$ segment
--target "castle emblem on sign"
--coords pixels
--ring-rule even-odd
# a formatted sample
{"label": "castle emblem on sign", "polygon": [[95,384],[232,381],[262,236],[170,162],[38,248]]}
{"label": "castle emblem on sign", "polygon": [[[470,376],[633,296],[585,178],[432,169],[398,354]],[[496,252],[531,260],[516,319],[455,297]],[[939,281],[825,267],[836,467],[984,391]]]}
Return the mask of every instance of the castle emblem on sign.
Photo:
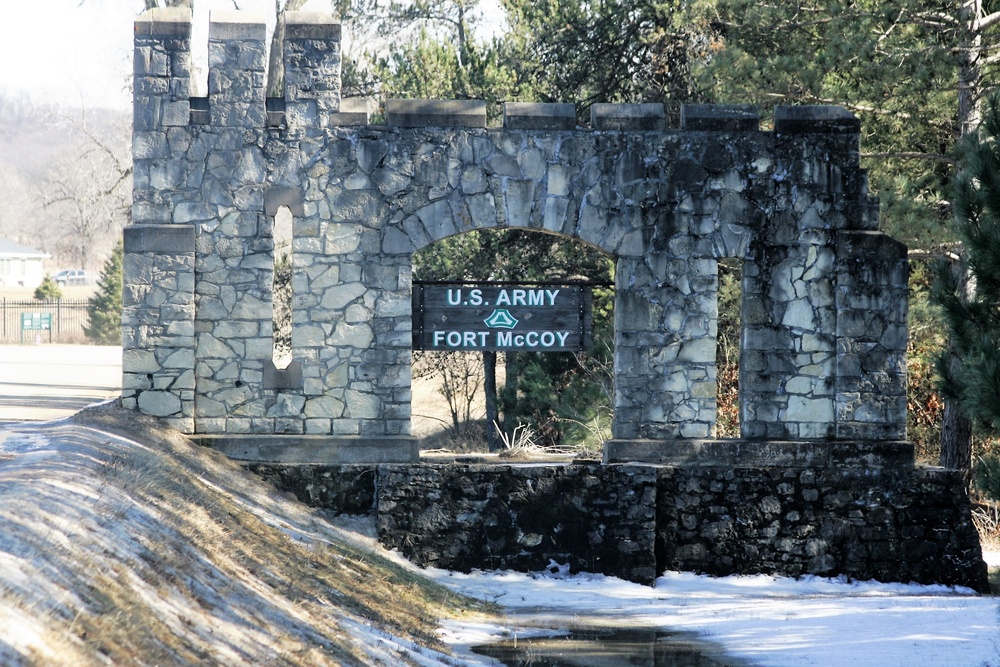
{"label": "castle emblem on sign", "polygon": [[517,325],[519,321],[511,315],[507,309],[495,309],[491,315],[483,321],[488,328],[514,329]]}

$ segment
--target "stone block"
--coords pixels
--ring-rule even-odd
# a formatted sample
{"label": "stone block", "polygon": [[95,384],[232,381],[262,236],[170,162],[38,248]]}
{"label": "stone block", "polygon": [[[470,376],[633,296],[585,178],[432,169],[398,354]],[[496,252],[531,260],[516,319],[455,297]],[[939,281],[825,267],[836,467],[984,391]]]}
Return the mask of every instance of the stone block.
{"label": "stone block", "polygon": [[164,391],[148,390],[140,393],[137,399],[137,404],[140,411],[146,414],[157,417],[165,417],[179,413],[181,409],[181,402],[179,398],[172,393]]}
{"label": "stone block", "polygon": [[304,207],[304,197],[302,188],[289,186],[273,186],[264,190],[264,204],[266,216],[274,217],[282,206],[288,207],[293,216],[301,217],[305,216]]}
{"label": "stone block", "polygon": [[134,33],[137,40],[144,37],[183,39],[189,39],[191,34],[191,12],[190,8],[173,7],[171,8],[155,8],[147,10],[137,18],[134,24]]}
{"label": "stone block", "polygon": [[752,105],[722,105],[700,104],[682,104],[681,109],[681,129],[691,131],[748,132],[759,130],[759,115],[757,109]]}
{"label": "stone block", "polygon": [[370,124],[370,104],[368,98],[353,97],[341,98],[339,111],[329,114],[329,124],[332,126],[357,126]]}
{"label": "stone block", "polygon": [[342,26],[330,15],[319,12],[289,11],[283,13],[284,21],[284,37],[288,40],[318,40],[341,41],[342,35]]}
{"label": "stone block", "polygon": [[262,13],[231,10],[211,10],[209,20],[209,40],[230,41],[243,40],[259,42],[262,46],[266,36],[266,16]]}
{"label": "stone block", "polygon": [[774,133],[779,134],[840,133],[847,134],[855,134],[860,133],[860,120],[844,107],[836,106],[806,105],[804,106],[776,106],[774,112]]}
{"label": "stone block", "polygon": [[191,97],[189,100],[190,120],[190,124],[195,125],[206,125],[210,123],[210,118],[209,97]]}
{"label": "stone block", "polygon": [[503,104],[503,124],[505,128],[512,130],[573,130],[576,126],[576,112],[575,105],[568,103],[536,103],[508,102]]}
{"label": "stone block", "polygon": [[659,103],[625,104],[596,103],[591,108],[591,125],[594,130],[629,131],[659,131],[663,129],[665,116],[663,105]]}
{"label": "stone block", "polygon": [[386,118],[388,126],[405,128],[428,127],[451,127],[486,128],[486,103],[481,100],[415,100],[391,99],[386,102]]}
{"label": "stone block", "polygon": [[304,383],[303,378],[302,363],[298,360],[291,361],[287,367],[283,369],[277,369],[272,359],[265,359],[264,363],[263,378],[263,388],[270,390],[302,389]]}

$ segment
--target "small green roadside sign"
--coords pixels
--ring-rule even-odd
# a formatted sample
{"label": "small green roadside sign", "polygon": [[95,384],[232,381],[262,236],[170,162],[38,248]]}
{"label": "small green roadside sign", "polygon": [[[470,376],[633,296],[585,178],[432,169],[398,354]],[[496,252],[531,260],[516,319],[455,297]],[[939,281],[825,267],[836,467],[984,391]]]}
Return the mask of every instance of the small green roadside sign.
{"label": "small green roadside sign", "polygon": [[23,345],[26,331],[49,331],[49,342],[51,342],[52,330],[52,313],[43,313],[21,312],[21,342]]}

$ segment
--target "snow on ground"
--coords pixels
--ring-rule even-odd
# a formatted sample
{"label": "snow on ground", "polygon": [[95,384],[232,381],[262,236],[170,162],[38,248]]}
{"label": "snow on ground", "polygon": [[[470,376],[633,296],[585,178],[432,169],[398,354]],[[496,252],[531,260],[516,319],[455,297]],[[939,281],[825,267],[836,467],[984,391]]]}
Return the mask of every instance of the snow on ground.
{"label": "snow on ground", "polygon": [[[1000,665],[1000,614],[996,597],[980,596],[967,589],[938,586],[888,584],[807,577],[798,580],[760,575],[717,578],[670,571],[651,588],[600,575],[530,575],[515,573],[457,573],[439,570],[430,572],[436,580],[458,592],[500,604],[511,611],[510,626],[499,633],[476,625],[449,624],[444,630],[445,640],[459,647],[506,638],[518,624],[551,624],[554,616],[567,622],[596,617],[631,627],[660,627],[696,633],[702,639],[721,645],[725,653],[754,665],[799,667],[805,665],[903,667]],[[990,560],[1000,564],[1000,555],[993,553]]]}

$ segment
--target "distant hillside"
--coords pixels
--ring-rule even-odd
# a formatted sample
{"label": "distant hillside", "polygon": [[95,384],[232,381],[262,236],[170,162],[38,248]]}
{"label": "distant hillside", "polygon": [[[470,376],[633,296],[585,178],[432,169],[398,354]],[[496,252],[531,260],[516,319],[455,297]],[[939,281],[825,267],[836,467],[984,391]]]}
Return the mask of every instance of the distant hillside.
{"label": "distant hillside", "polygon": [[[109,196],[103,194],[130,163],[131,116],[127,113],[99,110],[66,109],[50,105],[35,104],[27,96],[0,93],[0,202],[0,237],[50,253],[53,261],[46,269],[51,273],[63,268],[86,268],[96,272],[120,235],[130,203],[131,193],[130,181],[126,181]],[[106,151],[112,151],[116,158],[108,163]]]}
{"label": "distant hillside", "polygon": [[106,136],[114,129],[131,122],[130,116],[124,113],[101,110],[83,112],[78,109],[65,109],[51,105],[37,105],[24,95],[13,96],[0,93],[0,163],[20,170],[41,171],[54,156],[63,155],[81,142],[80,125],[85,124],[100,136]]}

